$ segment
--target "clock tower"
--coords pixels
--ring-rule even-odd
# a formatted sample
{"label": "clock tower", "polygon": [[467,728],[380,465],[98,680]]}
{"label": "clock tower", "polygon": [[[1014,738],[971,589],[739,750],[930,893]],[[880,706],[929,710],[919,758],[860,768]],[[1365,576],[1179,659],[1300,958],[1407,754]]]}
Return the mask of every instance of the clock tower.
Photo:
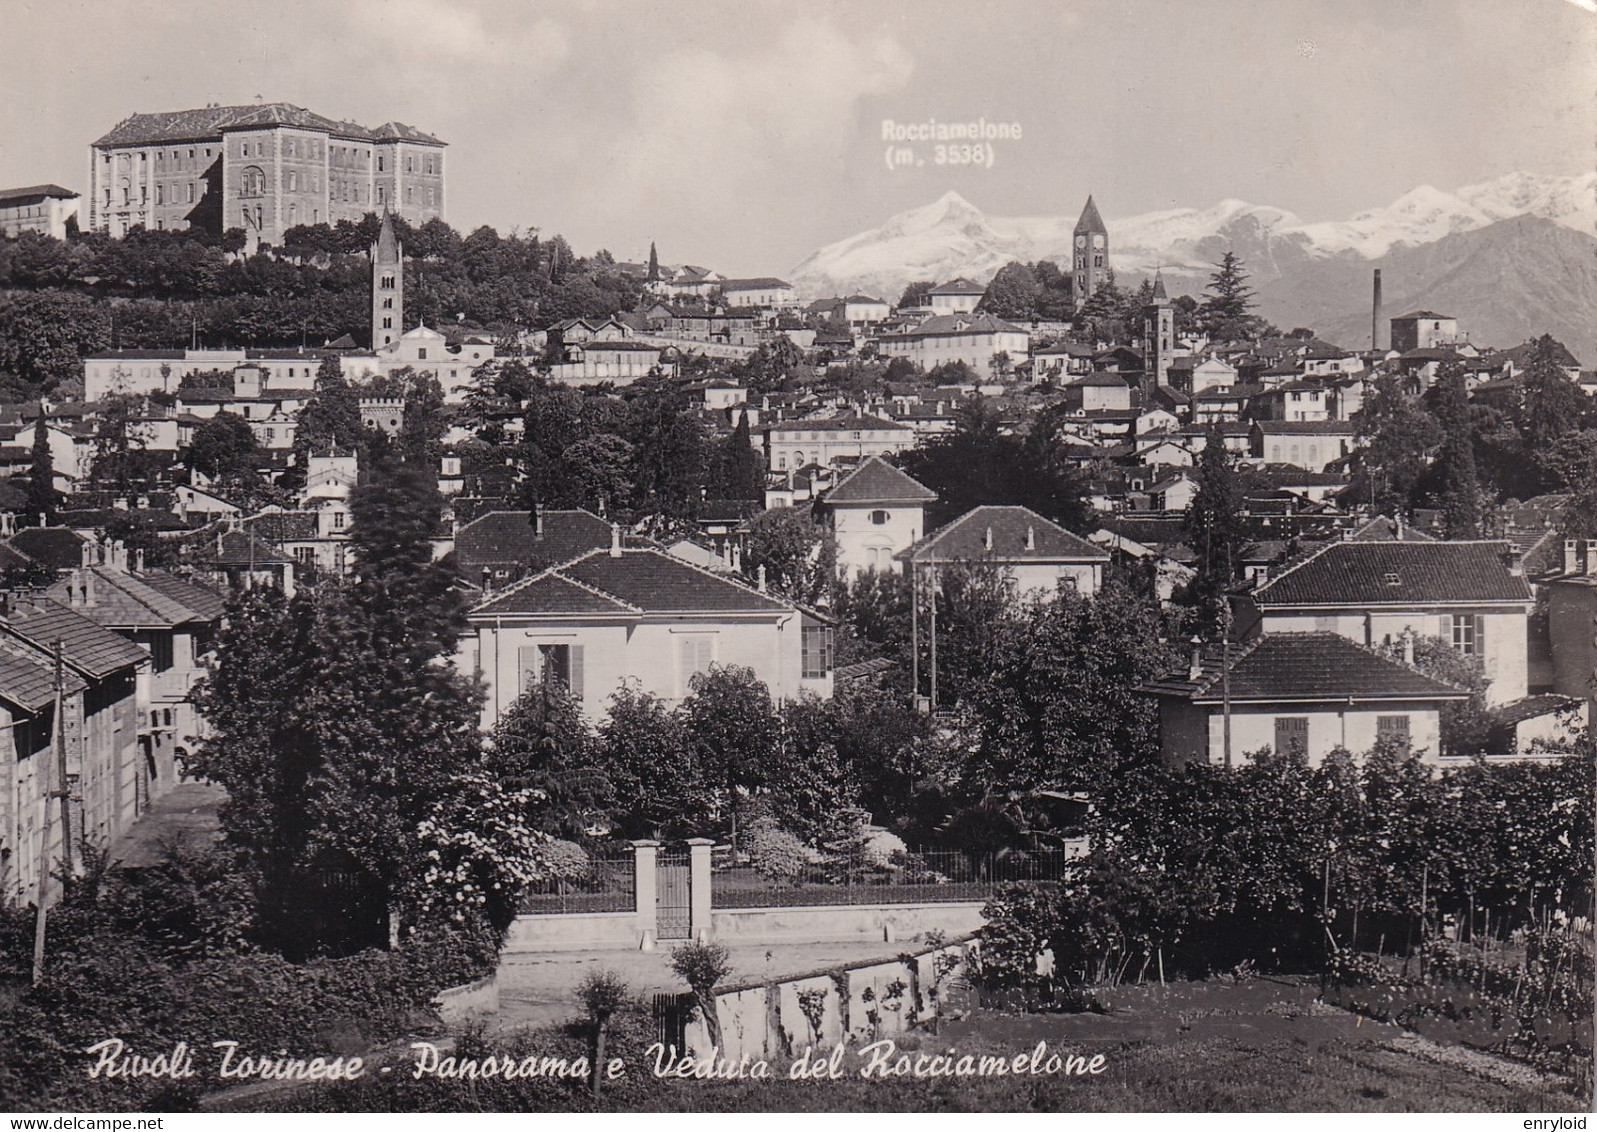
{"label": "clock tower", "polygon": [[1074,230],[1072,254],[1073,270],[1073,294],[1075,307],[1079,309],[1109,277],[1108,256],[1108,232],[1090,194]]}

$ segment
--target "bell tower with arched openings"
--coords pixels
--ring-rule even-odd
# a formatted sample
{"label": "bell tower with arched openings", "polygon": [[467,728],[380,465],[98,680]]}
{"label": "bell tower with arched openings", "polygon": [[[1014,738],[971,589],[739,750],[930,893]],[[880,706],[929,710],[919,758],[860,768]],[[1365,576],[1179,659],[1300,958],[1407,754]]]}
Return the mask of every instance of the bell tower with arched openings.
{"label": "bell tower with arched openings", "polygon": [[1074,229],[1072,255],[1074,305],[1078,310],[1109,277],[1108,254],[1108,232],[1090,194]]}
{"label": "bell tower with arched openings", "polygon": [[403,257],[402,244],[395,233],[390,215],[385,208],[378,238],[371,246],[372,280],[372,317],[371,348],[376,350],[397,341],[403,331]]}

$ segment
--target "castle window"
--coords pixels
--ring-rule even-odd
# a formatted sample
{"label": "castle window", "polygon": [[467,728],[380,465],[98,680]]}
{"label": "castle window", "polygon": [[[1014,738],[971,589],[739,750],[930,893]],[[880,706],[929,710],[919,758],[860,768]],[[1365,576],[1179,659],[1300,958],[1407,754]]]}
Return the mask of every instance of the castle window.
{"label": "castle window", "polygon": [[382,329],[392,329],[392,320],[389,316],[382,319]]}

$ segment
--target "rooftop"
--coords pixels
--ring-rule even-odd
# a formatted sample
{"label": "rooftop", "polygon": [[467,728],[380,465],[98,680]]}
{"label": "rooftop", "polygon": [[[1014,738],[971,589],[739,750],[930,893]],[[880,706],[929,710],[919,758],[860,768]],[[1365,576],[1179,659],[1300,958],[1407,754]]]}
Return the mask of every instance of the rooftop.
{"label": "rooftop", "polygon": [[1531,591],[1523,576],[1510,571],[1511,544],[1498,541],[1345,541],[1332,543],[1277,576],[1257,591],[1253,597],[1260,607],[1289,606],[1520,603],[1531,600]]}
{"label": "rooftop", "polygon": [[859,465],[826,494],[825,502],[831,505],[857,505],[877,503],[928,503],[937,501],[937,494],[894,466],[877,456],[872,456]]}
{"label": "rooftop", "polygon": [[473,615],[514,614],[618,614],[636,616],[654,613],[701,614],[780,613],[793,607],[725,576],[709,572],[656,549],[647,549],[597,550],[522,581],[483,601],[472,611]]}
{"label": "rooftop", "polygon": [[1106,551],[1025,507],[1009,505],[987,505],[977,507],[928,535],[897,557],[916,562],[940,562],[987,558],[1002,561],[1105,561],[1110,557]]}
{"label": "rooftop", "polygon": [[444,145],[440,139],[400,122],[388,122],[375,128],[368,128],[352,122],[334,120],[286,102],[275,102],[249,105],[216,106],[160,113],[136,113],[121,121],[92,145],[105,147],[203,140],[219,137],[223,130],[254,127],[287,126],[316,130],[344,138],[368,141],[400,140],[432,145]]}
{"label": "rooftop", "polygon": [[[1374,700],[1467,700],[1468,691],[1435,679],[1331,632],[1268,633],[1231,649],[1228,696],[1232,703]],[[1218,704],[1227,696],[1220,677],[1227,669],[1220,646],[1203,649],[1196,674],[1188,667],[1140,686],[1140,692],[1176,696],[1198,704]]]}

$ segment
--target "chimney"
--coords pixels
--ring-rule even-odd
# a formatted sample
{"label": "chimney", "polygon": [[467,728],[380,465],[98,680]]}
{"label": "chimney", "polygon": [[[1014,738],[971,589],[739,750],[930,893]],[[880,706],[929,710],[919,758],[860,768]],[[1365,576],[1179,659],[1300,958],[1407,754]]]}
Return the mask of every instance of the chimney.
{"label": "chimney", "polygon": [[71,572],[69,576],[68,604],[73,607],[81,606],[82,602],[83,570],[79,569]]}
{"label": "chimney", "polygon": [[1411,626],[1405,626],[1402,636],[1402,649],[1403,663],[1411,669],[1415,664],[1415,634]]}
{"label": "chimney", "polygon": [[0,534],[7,536],[15,534],[15,514],[8,511],[0,514]]}
{"label": "chimney", "polygon": [[542,509],[540,503],[534,502],[532,505],[532,520],[535,536],[541,538],[544,533],[544,522]]}
{"label": "chimney", "polygon": [[1188,682],[1195,682],[1200,679],[1202,672],[1202,639],[1195,634],[1190,640],[1191,648],[1191,654],[1188,675]]}
{"label": "chimney", "polygon": [[1382,278],[1381,269],[1377,268],[1373,271],[1372,317],[1371,326],[1371,351],[1379,351],[1379,328],[1382,306]]}
{"label": "chimney", "polygon": [[611,523],[611,538],[610,555],[613,559],[622,557],[622,548],[620,527],[618,523]]}
{"label": "chimney", "polygon": [[481,573],[481,589],[484,594],[491,592],[492,584],[492,571],[490,567],[484,566]]}
{"label": "chimney", "polygon": [[95,564],[93,560],[94,546],[92,540],[85,540],[80,547],[80,567],[88,567]]}
{"label": "chimney", "polygon": [[764,593],[767,591],[766,566],[762,563],[757,568],[757,588],[759,592]]}
{"label": "chimney", "polygon": [[1028,524],[1026,533],[1025,548],[1028,550],[1036,550],[1034,528],[1032,525]]}
{"label": "chimney", "polygon": [[1511,576],[1524,577],[1524,558],[1523,553],[1518,546],[1510,544],[1506,554],[1506,565]]}
{"label": "chimney", "polygon": [[1404,522],[1401,512],[1396,512],[1394,518],[1395,540],[1399,542],[1403,541],[1404,535]]}
{"label": "chimney", "polygon": [[145,570],[145,553],[143,549],[138,549],[135,551],[134,566],[135,571],[142,574]]}
{"label": "chimney", "polygon": [[92,607],[97,604],[96,587],[96,572],[91,569],[83,572],[84,583],[83,606]]}
{"label": "chimney", "polygon": [[732,571],[741,573],[741,549],[739,544],[734,543],[731,548],[731,557]]}
{"label": "chimney", "polygon": [[39,521],[37,526],[43,528],[48,526],[47,514],[41,511],[38,516]]}
{"label": "chimney", "polygon": [[993,532],[991,526],[987,526],[984,537],[984,546],[989,551],[993,549]]}

